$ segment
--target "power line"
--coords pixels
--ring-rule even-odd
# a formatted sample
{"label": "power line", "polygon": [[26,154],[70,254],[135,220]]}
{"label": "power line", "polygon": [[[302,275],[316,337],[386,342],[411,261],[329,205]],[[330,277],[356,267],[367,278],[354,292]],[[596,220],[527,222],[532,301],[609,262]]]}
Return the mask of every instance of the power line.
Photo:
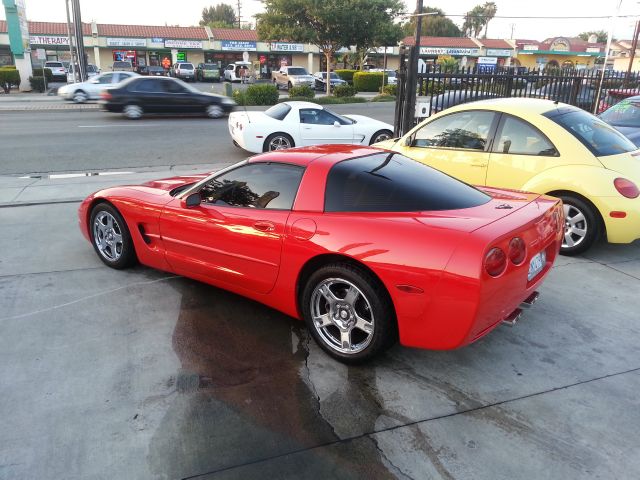
{"label": "power line", "polygon": [[[497,15],[492,17],[492,19],[500,18],[507,19],[608,19],[615,18],[640,18],[640,14],[636,14],[634,15],[621,15],[615,16],[611,15],[603,16],[515,16]],[[485,16],[481,14],[476,15],[466,14],[440,14],[435,12],[433,13],[424,14],[404,13],[400,14],[400,16],[424,16],[428,15],[435,16],[451,17],[472,18],[485,18]]]}

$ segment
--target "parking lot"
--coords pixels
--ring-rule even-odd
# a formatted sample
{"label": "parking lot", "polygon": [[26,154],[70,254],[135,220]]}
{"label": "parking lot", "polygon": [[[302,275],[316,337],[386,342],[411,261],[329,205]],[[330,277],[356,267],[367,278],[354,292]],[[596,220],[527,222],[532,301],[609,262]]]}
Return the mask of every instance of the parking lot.
{"label": "parking lot", "polygon": [[[0,479],[336,478],[341,479],[534,479],[637,478],[640,467],[640,369],[639,342],[640,245],[599,245],[581,257],[560,257],[543,286],[540,299],[514,328],[501,327],[480,341],[461,350],[445,352],[415,350],[397,346],[371,364],[350,368],[329,358],[313,343],[302,323],[246,299],[194,281],[139,266],[120,272],[104,267],[77,228],[77,199],[102,186],[222,167],[247,155],[230,145],[225,120],[145,119],[133,124],[97,111],[40,113],[42,136],[27,140],[16,132],[37,113],[15,112],[2,149],[9,154],[0,175],[0,419]],[[49,172],[90,171],[128,168],[132,173],[108,177],[20,178],[46,157]],[[393,106],[368,107],[370,115],[385,120]],[[49,153],[45,145],[63,137],[62,148]]]}

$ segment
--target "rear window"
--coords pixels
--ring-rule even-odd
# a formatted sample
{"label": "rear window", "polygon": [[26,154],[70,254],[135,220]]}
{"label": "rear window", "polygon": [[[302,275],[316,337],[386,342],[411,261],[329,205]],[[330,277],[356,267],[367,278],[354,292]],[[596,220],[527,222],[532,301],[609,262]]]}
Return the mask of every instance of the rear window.
{"label": "rear window", "polygon": [[116,61],[115,63],[114,61],[113,67],[127,68],[132,66],[133,65],[129,62],[121,61]]}
{"label": "rear window", "polygon": [[308,75],[307,71],[303,68],[289,68],[286,72],[290,75]]}
{"label": "rear window", "polygon": [[287,115],[292,108],[288,105],[283,103],[281,104],[277,104],[265,111],[265,114],[270,117],[279,120],[283,120]]}
{"label": "rear window", "polygon": [[325,198],[325,212],[402,212],[452,210],[474,207],[488,202],[491,198],[482,192],[439,171],[396,153],[388,152],[350,159],[340,162],[333,166],[328,175]]}
{"label": "rear window", "polygon": [[219,68],[218,66],[211,64],[205,64],[203,67],[204,70],[218,70]]}
{"label": "rear window", "polygon": [[562,109],[546,113],[545,115],[568,131],[595,155],[599,157],[619,154],[634,151],[638,148],[621,133],[598,118],[584,111],[576,109]]}
{"label": "rear window", "polygon": [[193,70],[194,68],[192,64],[182,63],[178,65],[179,70],[180,69],[189,70]]}
{"label": "rear window", "polygon": [[60,62],[47,62],[46,61],[45,66],[50,67],[63,67],[63,64]]}
{"label": "rear window", "polygon": [[640,128],[640,98],[636,98],[632,99],[624,99],[601,114],[600,118],[607,123],[611,125],[623,127],[631,127]]}

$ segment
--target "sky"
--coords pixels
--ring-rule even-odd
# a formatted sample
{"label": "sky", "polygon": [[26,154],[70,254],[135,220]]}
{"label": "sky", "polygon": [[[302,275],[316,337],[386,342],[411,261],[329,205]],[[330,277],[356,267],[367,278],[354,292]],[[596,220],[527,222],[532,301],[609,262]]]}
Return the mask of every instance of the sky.
{"label": "sky", "polygon": [[[198,24],[203,7],[225,2],[236,8],[237,0],[181,0],[175,2],[152,0],[81,0],[82,19],[86,22],[94,20],[100,23],[189,26]],[[543,17],[610,16],[615,13],[617,5],[621,3],[620,15],[633,15],[633,18],[619,18],[614,26],[614,38],[627,39],[632,37],[634,22],[640,18],[640,2],[636,0],[564,0],[495,0],[497,7],[497,16]],[[602,18],[590,19],[564,18],[560,19],[520,18],[496,18],[489,23],[488,38],[512,38],[513,27],[513,38],[539,40],[556,36],[575,36],[582,31],[608,29],[610,21]],[[27,18],[33,21],[67,21],[63,0],[26,0]],[[462,15],[485,0],[425,0],[423,4],[440,8],[450,15]],[[243,20],[253,22],[252,16],[263,10],[262,2],[258,0],[241,0]],[[407,11],[415,10],[416,1],[404,0],[407,5]],[[458,16],[451,16],[452,20],[460,26],[463,20]],[[0,8],[0,20],[5,18],[4,8]]]}

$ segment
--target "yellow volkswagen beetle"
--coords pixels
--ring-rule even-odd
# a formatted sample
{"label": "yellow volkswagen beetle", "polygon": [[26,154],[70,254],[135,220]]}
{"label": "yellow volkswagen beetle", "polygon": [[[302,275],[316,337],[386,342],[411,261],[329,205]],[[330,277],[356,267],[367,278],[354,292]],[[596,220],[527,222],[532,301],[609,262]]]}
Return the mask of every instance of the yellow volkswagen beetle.
{"label": "yellow volkswagen beetle", "polygon": [[635,145],[620,133],[596,117],[578,108],[548,100],[516,98],[504,98],[479,101],[455,106],[433,116],[418,125],[400,139],[381,142],[375,145],[392,150],[431,166],[471,184],[523,190],[560,197],[564,201],[565,221],[565,234],[561,252],[568,255],[583,253],[600,236],[604,234],[610,243],[629,243],[640,238],[640,153]]}

